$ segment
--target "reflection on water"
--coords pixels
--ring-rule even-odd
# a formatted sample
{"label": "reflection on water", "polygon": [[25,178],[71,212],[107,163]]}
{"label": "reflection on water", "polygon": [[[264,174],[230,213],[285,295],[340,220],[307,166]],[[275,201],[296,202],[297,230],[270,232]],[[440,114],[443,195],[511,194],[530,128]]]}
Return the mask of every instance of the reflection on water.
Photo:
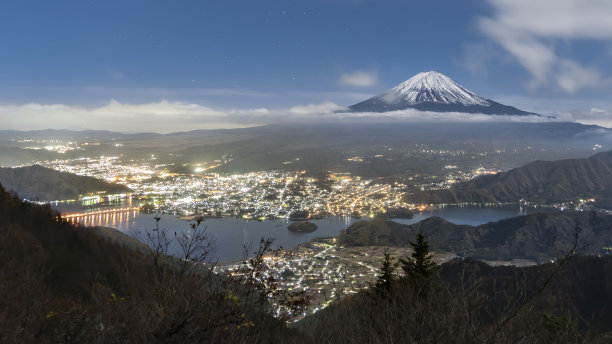
{"label": "reflection on water", "polygon": [[[209,256],[209,260],[227,262],[236,261],[244,258],[244,247],[248,248],[249,256],[258,248],[260,240],[269,238],[274,239],[274,248],[289,248],[317,237],[330,236],[336,236],[356,220],[349,217],[331,217],[323,219],[311,220],[319,227],[316,231],[309,233],[298,233],[290,231],[286,227],[291,223],[286,219],[280,219],[260,221],[246,221],[241,218],[228,217],[206,219],[202,224],[215,240],[215,252]],[[76,217],[71,221],[86,226],[94,226],[111,227],[134,236],[144,241],[147,232],[155,228],[156,224],[155,214],[148,214],[135,211],[123,212],[87,215]],[[172,215],[160,215],[159,227],[168,231],[172,236],[190,231],[190,222],[182,220]],[[179,247],[174,241],[170,246],[170,252],[178,255]]]}
{"label": "reflection on water", "polygon": [[94,226],[115,228],[122,227],[122,224],[127,223],[139,215],[139,211],[132,208],[127,211],[115,211],[103,213],[96,213],[89,215],[84,215],[67,218],[68,221],[76,225],[79,225],[87,227],[94,227]]}
{"label": "reflection on water", "polygon": [[[251,255],[258,246],[261,238],[274,238],[275,247],[289,248],[317,237],[336,236],[358,219],[338,216],[312,220],[319,227],[316,231],[309,233],[299,233],[286,230],[291,221],[281,219],[258,221],[247,221],[233,217],[207,219],[201,224],[214,237],[216,250],[209,258],[225,262],[236,261],[242,259],[244,253],[243,246],[250,247],[248,251]],[[553,211],[544,209],[524,208],[516,206],[506,207],[446,207],[416,214],[413,219],[393,219],[394,221],[406,224],[412,224],[432,216],[438,216],[457,224],[478,225],[511,217],[542,211]],[[126,233],[134,235],[139,232],[142,238],[146,232],[156,227],[155,214],[140,213],[136,211],[124,211],[83,216],[74,219],[75,222],[86,226],[97,226],[112,227]],[[166,230],[173,235],[190,231],[190,222],[182,220],[172,215],[161,215],[159,227]],[[178,253],[178,246],[174,242],[170,248],[170,252]],[[124,207],[129,204],[125,202],[118,205]],[[112,208],[102,208],[107,211]]]}

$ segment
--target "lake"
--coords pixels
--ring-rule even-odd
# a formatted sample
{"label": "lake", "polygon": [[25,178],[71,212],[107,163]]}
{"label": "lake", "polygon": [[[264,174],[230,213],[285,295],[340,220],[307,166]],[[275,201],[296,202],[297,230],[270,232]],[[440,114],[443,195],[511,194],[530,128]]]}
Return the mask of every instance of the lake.
{"label": "lake", "polygon": [[413,224],[423,220],[432,216],[437,216],[443,218],[448,221],[457,224],[477,226],[485,223],[498,221],[507,218],[539,212],[554,212],[559,211],[553,208],[546,208],[522,207],[516,205],[512,206],[489,207],[467,206],[463,207],[455,206],[450,206],[417,213],[412,219],[392,219],[397,222],[404,224]]}
{"label": "lake", "polygon": [[[319,227],[316,231],[309,233],[299,233],[290,231],[286,228],[291,222],[285,219],[280,219],[260,221],[231,217],[206,219],[202,224],[216,241],[215,250],[210,256],[211,260],[217,260],[221,262],[232,262],[242,259],[244,254],[243,245],[250,246],[249,254],[257,249],[261,238],[274,238],[274,248],[282,247],[289,248],[308,241],[316,237],[337,236],[340,232],[358,219],[336,216],[311,221]],[[492,207],[447,207],[418,213],[411,219],[393,219],[393,221],[405,224],[412,224],[432,216],[438,216],[457,224],[478,225],[507,218],[541,211],[550,212],[550,209],[523,208],[518,206]],[[111,227],[128,234],[133,234],[139,231],[142,233],[155,227],[155,215],[133,211],[129,212],[92,215],[79,218],[79,222],[86,226],[96,226]],[[169,233],[189,231],[191,222],[180,219],[173,215],[161,215],[160,228],[167,229]],[[179,246],[171,244],[171,251],[177,250]]]}

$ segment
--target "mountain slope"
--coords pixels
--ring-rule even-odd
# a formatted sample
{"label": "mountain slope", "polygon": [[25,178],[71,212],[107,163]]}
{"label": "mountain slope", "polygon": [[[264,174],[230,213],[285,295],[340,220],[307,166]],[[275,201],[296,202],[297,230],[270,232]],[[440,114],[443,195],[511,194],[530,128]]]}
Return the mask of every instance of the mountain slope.
{"label": "mountain slope", "polygon": [[[6,142],[15,146],[0,147],[0,165],[4,160],[6,165],[30,164],[35,161],[121,155],[126,159],[149,159],[153,150],[160,164],[170,164],[173,173],[194,173],[192,164],[221,159],[225,155],[232,155],[232,161],[209,172],[230,173],[242,173],[250,171],[273,170],[343,171],[369,178],[378,176],[423,174],[439,171],[447,165],[454,165],[463,170],[475,169],[481,165],[506,170],[540,159],[584,158],[592,154],[593,144],[599,144],[605,147],[612,147],[612,131],[601,127],[568,122],[487,122],[448,123],[438,122],[355,121],[329,122],[323,120],[310,123],[282,123],[259,127],[225,130],[176,133],[154,137],[129,140],[102,141],[100,146],[84,146],[83,150],[60,154],[44,151],[51,154],[47,156],[30,155],[36,151],[19,148],[16,142]],[[421,152],[416,147],[424,144],[435,150],[464,151],[470,155],[438,156]],[[375,159],[376,163],[356,163],[345,159],[356,156],[371,156],[384,153],[386,159]],[[503,152],[482,156],[476,152]],[[28,132],[19,132],[22,137],[28,138]],[[115,147],[116,142],[124,145]],[[283,163],[294,160],[291,164]]]}
{"label": "mountain slope", "polygon": [[419,232],[425,233],[433,251],[449,252],[480,259],[508,261],[515,259],[527,259],[539,262],[544,262],[569,252],[575,240],[576,230],[579,229],[578,240],[583,253],[604,254],[608,251],[604,247],[612,247],[612,216],[604,213],[586,211],[586,212],[538,213],[506,219],[477,226],[456,225],[438,217],[432,217],[411,225],[403,225],[390,221],[360,221],[353,224],[343,232],[338,241],[348,246],[391,245],[407,246]]}
{"label": "mountain slope", "polygon": [[[245,284],[231,281],[208,273],[208,267],[197,263],[181,273],[176,258],[142,249],[140,245],[124,246],[119,233],[108,233],[115,230],[77,227],[65,222],[57,221],[57,214],[48,207],[25,202],[8,193],[0,185],[0,296],[0,343],[253,343],[257,342],[276,343],[275,337],[290,335],[281,321],[273,318],[267,311],[270,307],[254,302],[244,302]],[[249,321],[248,332],[239,330]]]}
{"label": "mountain slope", "polygon": [[422,192],[406,197],[415,202],[438,203],[451,203],[474,202],[482,203],[491,202],[516,202],[523,198],[528,201],[549,203],[554,202],[572,201],[578,198],[608,198],[612,193],[612,150],[594,155],[586,159],[569,159],[554,161],[536,161],[527,165],[494,175],[487,175],[479,177],[470,181],[454,185],[451,189],[428,192]]}
{"label": "mountain slope", "polygon": [[0,183],[7,190],[15,192],[22,198],[33,200],[44,200],[48,201],[52,200],[73,199],[85,194],[103,191],[110,193],[126,193],[131,191],[127,186],[110,183],[91,177],[81,176],[66,172],[61,172],[38,165],[24,167],[16,168],[0,168]]}
{"label": "mountain slope", "polygon": [[[433,296],[419,297],[408,283],[399,282],[387,292],[383,293],[366,290],[350,296],[297,323],[319,343],[357,343],[361,341],[372,343],[543,343],[606,343],[610,333],[596,335],[581,332],[569,326],[564,328],[561,324],[568,324],[570,319],[577,322],[576,327],[583,329],[589,328],[603,332],[612,330],[612,257],[573,257],[559,270],[557,264],[548,264],[521,268],[513,266],[492,267],[480,262],[469,259],[457,259],[439,266],[439,274],[443,286]],[[545,320],[544,311],[560,317],[556,326]]]}
{"label": "mountain slope", "polygon": [[468,90],[450,78],[438,72],[432,71],[418,74],[406,81],[382,94],[348,107],[350,112],[383,112],[408,109],[412,108],[423,111],[477,113],[492,115],[516,115],[523,116],[536,114],[523,111],[513,107],[504,105],[482,97]]}

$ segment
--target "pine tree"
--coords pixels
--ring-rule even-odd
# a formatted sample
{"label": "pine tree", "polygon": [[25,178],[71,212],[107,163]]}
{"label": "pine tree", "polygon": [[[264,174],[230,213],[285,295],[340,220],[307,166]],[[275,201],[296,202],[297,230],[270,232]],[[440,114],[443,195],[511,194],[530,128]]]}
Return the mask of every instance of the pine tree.
{"label": "pine tree", "polygon": [[429,290],[434,286],[433,278],[436,271],[436,264],[433,259],[429,246],[429,242],[425,238],[424,234],[419,231],[415,242],[409,242],[413,249],[410,259],[400,259],[407,281],[416,289],[419,294],[426,295]]}
{"label": "pine tree", "polygon": [[393,282],[395,278],[394,274],[395,266],[397,266],[393,263],[393,259],[387,249],[385,247],[384,252],[384,257],[382,263],[381,273],[378,277],[376,284],[376,288],[380,290],[390,291]]}

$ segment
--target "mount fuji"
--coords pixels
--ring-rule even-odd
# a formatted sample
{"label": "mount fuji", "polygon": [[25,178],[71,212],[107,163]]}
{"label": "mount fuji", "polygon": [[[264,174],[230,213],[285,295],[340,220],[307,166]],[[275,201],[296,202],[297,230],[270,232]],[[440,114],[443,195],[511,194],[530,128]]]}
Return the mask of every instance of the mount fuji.
{"label": "mount fuji", "polygon": [[534,113],[523,111],[511,106],[504,105],[478,95],[470,91],[442,73],[430,71],[418,74],[384,93],[348,107],[344,112],[383,112],[410,109],[416,109],[421,111],[474,113],[494,115],[540,116]]}

